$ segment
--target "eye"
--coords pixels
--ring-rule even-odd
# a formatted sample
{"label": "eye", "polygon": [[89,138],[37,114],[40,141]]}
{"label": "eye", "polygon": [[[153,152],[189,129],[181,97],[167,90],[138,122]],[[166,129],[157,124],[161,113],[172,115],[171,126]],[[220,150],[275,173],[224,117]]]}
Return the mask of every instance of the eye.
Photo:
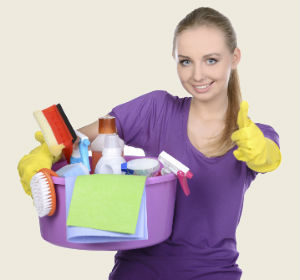
{"label": "eye", "polygon": [[210,58],[206,61],[213,61],[213,63],[209,63],[207,64],[211,64],[209,65],[214,64],[218,61],[217,60],[213,58]]}
{"label": "eye", "polygon": [[184,66],[188,65],[183,63],[190,60],[188,60],[184,59],[186,60],[180,60],[180,64]]}

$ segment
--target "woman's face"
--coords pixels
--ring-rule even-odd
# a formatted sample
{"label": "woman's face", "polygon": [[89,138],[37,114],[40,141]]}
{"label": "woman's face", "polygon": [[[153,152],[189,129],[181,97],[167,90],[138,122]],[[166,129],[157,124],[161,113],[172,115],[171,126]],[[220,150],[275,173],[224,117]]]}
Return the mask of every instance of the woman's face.
{"label": "woman's face", "polygon": [[181,82],[184,88],[195,98],[200,101],[208,101],[217,98],[227,98],[227,90],[231,69],[235,69],[240,59],[240,51],[237,47],[232,55],[225,43],[225,38],[223,34],[219,29],[211,27],[202,26],[195,28],[186,30],[180,33],[177,37],[174,55],[177,65],[177,71]]}

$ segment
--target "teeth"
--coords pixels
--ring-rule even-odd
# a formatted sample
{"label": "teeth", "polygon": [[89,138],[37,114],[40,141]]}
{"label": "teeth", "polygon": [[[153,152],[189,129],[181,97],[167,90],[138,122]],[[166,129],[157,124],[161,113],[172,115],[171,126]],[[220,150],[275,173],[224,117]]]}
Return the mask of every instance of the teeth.
{"label": "teeth", "polygon": [[207,84],[207,85],[200,86],[196,86],[196,88],[202,89],[206,88],[211,84]]}

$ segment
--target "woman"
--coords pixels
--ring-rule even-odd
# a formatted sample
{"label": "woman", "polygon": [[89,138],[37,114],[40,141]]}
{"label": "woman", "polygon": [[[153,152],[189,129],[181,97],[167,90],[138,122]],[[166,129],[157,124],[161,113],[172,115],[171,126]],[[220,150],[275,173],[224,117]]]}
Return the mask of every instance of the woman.
{"label": "woman", "polygon": [[[241,55],[237,45],[235,33],[229,20],[214,9],[202,7],[193,11],[180,21],[175,31],[172,55],[176,62],[178,74],[182,85],[191,97],[180,98],[162,90],[153,91],[115,107],[109,114],[116,117],[118,134],[128,145],[144,149],[146,155],[157,157],[163,149],[190,168],[194,175],[189,184],[191,195],[186,197],[177,184],[176,200],[172,234],[167,240],[154,246],[132,250],[118,251],[115,257],[115,265],[109,277],[110,280],[134,279],[172,279],[235,280],[240,279],[242,271],[236,263],[239,254],[236,245],[236,229],[240,219],[245,192],[258,173],[264,173],[274,170],[279,166],[281,159],[278,134],[271,126],[258,123],[254,124],[247,116],[248,107],[246,102],[242,102],[238,78],[237,68]],[[97,136],[98,122],[79,129],[92,140]]]}
{"label": "woman", "polygon": [[[280,152],[278,148],[278,135],[271,126],[260,124],[254,125],[247,117],[247,104],[243,103],[238,119],[241,97],[238,79],[237,68],[241,55],[236,42],[235,33],[228,19],[213,9],[202,7],[191,12],[179,23],[175,31],[172,54],[177,64],[177,71],[182,85],[192,97],[178,98],[164,91],[153,91],[114,108],[109,114],[116,117],[120,136],[124,139],[126,144],[142,148],[148,156],[157,156],[163,149],[172,155],[191,169],[195,176],[189,182],[191,195],[187,198],[178,186],[175,209],[172,234],[166,241],[151,247],[118,252],[115,257],[115,265],[108,279],[174,279],[233,280],[240,279],[242,271],[236,263],[239,254],[236,249],[235,233],[241,214],[244,193],[258,172],[274,170],[280,164]],[[257,162],[253,162],[253,157],[259,158],[262,150],[266,147],[264,135],[273,141],[269,148],[274,152],[271,164],[262,167],[263,159]],[[245,161],[249,161],[248,166]]]}

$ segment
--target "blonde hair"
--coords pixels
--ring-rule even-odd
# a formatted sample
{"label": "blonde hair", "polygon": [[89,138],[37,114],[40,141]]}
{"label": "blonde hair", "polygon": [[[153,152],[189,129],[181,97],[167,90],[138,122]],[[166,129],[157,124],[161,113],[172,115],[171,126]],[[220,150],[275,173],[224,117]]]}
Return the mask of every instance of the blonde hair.
{"label": "blonde hair", "polygon": [[[240,103],[242,99],[238,74],[237,69],[233,69],[231,72],[228,84],[228,89],[227,93],[228,97],[228,108],[226,113],[225,126],[221,134],[210,138],[213,140],[210,145],[211,151],[204,154],[208,157],[214,157],[221,156],[227,153],[227,152],[236,145],[231,139],[231,134],[238,128],[237,123],[237,117]],[[228,18],[212,8],[206,7],[201,7],[194,10],[179,22],[174,32],[173,45],[173,57],[175,50],[177,36],[186,29],[202,26],[215,27],[222,31],[224,35],[226,44],[232,54],[237,46],[236,34]]]}

